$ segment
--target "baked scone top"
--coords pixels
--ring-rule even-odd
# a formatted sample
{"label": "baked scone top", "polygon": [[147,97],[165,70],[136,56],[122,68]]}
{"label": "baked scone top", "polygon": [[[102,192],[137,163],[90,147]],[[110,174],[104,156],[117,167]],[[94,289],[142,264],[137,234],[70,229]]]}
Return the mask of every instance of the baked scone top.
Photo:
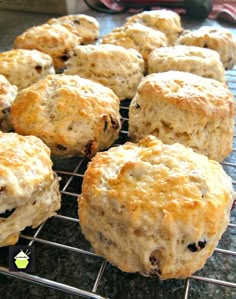
{"label": "baked scone top", "polygon": [[127,143],[123,145],[98,154],[94,157],[85,173],[82,188],[82,193],[79,199],[79,216],[82,230],[86,237],[91,243],[96,253],[104,256],[110,262],[126,272],[139,272],[148,275],[156,275],[162,279],[187,277],[202,267],[213,251],[229,222],[229,214],[233,203],[234,193],[231,179],[224,171],[220,164],[194,152],[189,148],[179,144],[167,145],[151,135],[137,143]]}
{"label": "baked scone top", "polygon": [[60,24],[64,26],[70,31],[74,34],[78,36],[80,40],[80,44],[86,44],[94,42],[99,36],[99,27],[100,27],[98,22],[94,17],[82,14],[77,14],[73,15],[68,15],[57,18],[53,18],[47,21],[48,24]]}
{"label": "baked scone top", "polygon": [[[148,136],[137,143],[128,142],[121,146],[109,149],[107,152],[98,153],[90,163],[83,183],[82,196],[94,206],[107,205],[113,206],[115,210],[122,212],[124,219],[124,223],[132,222],[133,225],[141,225],[140,220],[145,217],[142,213],[148,212],[150,222],[157,216],[156,209],[160,209],[173,213],[182,220],[190,221],[189,211],[181,212],[180,206],[184,206],[190,210],[195,207],[202,207],[208,204],[215,210],[217,205],[228,206],[228,212],[232,205],[233,188],[231,179],[224,171],[219,163],[213,160],[209,160],[206,156],[195,153],[189,148],[177,143],[172,145],[163,144],[159,139],[152,136]],[[208,231],[214,232],[211,221],[209,223]],[[217,213],[210,212],[211,217],[217,220]],[[114,197],[117,204],[112,205],[112,199]],[[105,197],[103,192],[99,193],[99,189],[107,192]],[[112,212],[108,207],[107,213]],[[124,217],[126,213],[129,217]],[[222,212],[220,208],[218,212]]]}
{"label": "baked scone top", "polygon": [[162,47],[167,46],[168,42],[166,36],[163,32],[156,30],[138,23],[133,23],[135,24],[130,24],[122,27],[116,28],[110,33],[104,36],[101,41],[102,44],[113,44],[125,47],[126,48],[134,48],[142,54],[144,59],[147,59],[148,54],[154,49]]}
{"label": "baked scone top", "polygon": [[176,40],[176,44],[190,45],[195,46],[212,49],[218,52],[221,58],[223,64],[226,69],[232,68],[236,63],[236,38],[228,29],[224,28],[218,28],[207,26],[203,26],[198,29],[191,31],[187,30]]}
{"label": "baked scone top", "polygon": [[120,128],[119,99],[110,89],[96,82],[73,75],[55,74],[57,75],[50,75],[27,88],[23,90],[19,93],[11,110],[11,118],[13,126],[16,132],[23,135],[34,135],[40,137],[50,148],[53,154],[62,156],[85,155],[87,150],[91,150],[90,154],[94,154],[99,149],[103,149],[110,146],[118,136]]}
{"label": "baked scone top", "polygon": [[80,39],[74,34],[69,31],[66,27],[59,24],[41,24],[43,25],[36,26],[29,28],[14,40],[14,48],[19,49],[19,48],[28,49],[35,49],[50,55],[53,60],[55,68],[63,68],[65,63],[73,53],[74,48],[80,43]]}
{"label": "baked scone top", "polygon": [[47,54],[37,50],[19,49],[13,49],[8,51],[0,53],[0,73],[4,75],[8,80],[12,84],[16,85],[19,90],[29,86],[38,80],[50,74],[54,74],[55,72],[53,65],[53,62],[51,56]]}
{"label": "baked scone top", "polygon": [[24,136],[14,133],[4,133],[0,132],[0,213],[8,209],[15,208],[23,205],[30,200],[30,196],[40,185],[42,189],[55,179],[52,170],[52,162],[50,158],[50,150],[39,138],[32,136]]}
{"label": "baked scone top", "polygon": [[146,26],[150,27],[154,29],[159,30],[166,34],[167,37],[170,44],[171,45],[173,45],[175,41],[183,30],[182,26],[181,25],[181,20],[179,14],[176,13],[170,10],[162,9],[160,10],[145,11],[140,13],[139,13],[127,18],[125,25],[133,23],[140,23]]}
{"label": "baked scone top", "polygon": [[76,74],[80,76],[100,83],[112,89],[119,98],[121,100],[128,98],[132,98],[140,81],[144,75],[144,61],[142,55],[137,50],[124,48],[124,47],[111,44],[101,44],[97,45],[80,45],[75,48],[75,54],[67,61],[66,65],[65,74],[72,75]]}
{"label": "baked scone top", "polygon": [[234,115],[234,96],[224,83],[208,78],[204,78],[197,75],[186,72],[174,71],[169,71],[167,72],[150,74],[141,80],[136,94],[145,94],[148,98],[149,101],[156,101],[155,94],[158,94],[158,100],[178,106],[178,107],[187,111],[193,111],[198,112],[212,118],[221,116],[222,117],[226,116],[229,117]]}

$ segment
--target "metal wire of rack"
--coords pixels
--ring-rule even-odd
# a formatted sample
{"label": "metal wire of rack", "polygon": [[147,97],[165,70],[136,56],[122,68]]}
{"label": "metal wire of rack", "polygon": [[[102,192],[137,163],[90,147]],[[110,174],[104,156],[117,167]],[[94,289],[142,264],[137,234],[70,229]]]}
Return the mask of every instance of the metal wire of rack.
{"label": "metal wire of rack", "polygon": [[[37,285],[56,290],[63,296],[71,294],[81,298],[103,299],[108,298],[159,298],[158,294],[164,293],[166,298],[212,298],[236,298],[235,258],[236,254],[236,206],[232,211],[231,222],[227,230],[214,253],[202,270],[185,280],[165,282],[154,279],[144,278],[137,274],[126,274],[113,267],[106,261],[92,252],[90,246],[81,233],[77,213],[77,198],[81,190],[81,185],[88,161],[82,158],[54,160],[54,168],[58,175],[62,178],[61,183],[62,207],[58,214],[48,220],[35,230],[27,229],[22,232],[19,243],[37,246],[37,255],[42,253],[42,261],[39,257],[40,268],[36,273],[32,274],[21,272],[9,272],[6,262],[0,261],[0,273],[6,277],[15,278]],[[236,183],[236,135],[233,152],[222,164],[227,173],[232,176],[234,187]],[[128,140],[127,132],[128,126],[128,101],[122,101],[121,106],[121,113],[123,120],[123,126],[117,144],[122,144]],[[228,86],[236,98],[236,68],[226,72]],[[59,252],[63,252],[62,256],[54,263],[55,256],[60,256]],[[131,285],[135,289],[136,295],[130,292]],[[51,272],[59,274],[50,277]],[[168,292],[172,288],[172,295]],[[68,262],[67,257],[72,257]]]}

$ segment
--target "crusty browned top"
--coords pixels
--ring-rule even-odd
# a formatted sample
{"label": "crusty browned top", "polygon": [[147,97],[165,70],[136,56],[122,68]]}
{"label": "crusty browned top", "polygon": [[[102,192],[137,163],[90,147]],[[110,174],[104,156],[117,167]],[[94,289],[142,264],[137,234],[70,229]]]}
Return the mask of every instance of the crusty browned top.
{"label": "crusty browned top", "polygon": [[144,95],[151,101],[161,101],[175,105],[179,108],[189,111],[195,111],[214,118],[215,115],[224,117],[225,116],[233,116],[234,112],[234,99],[233,95],[226,85],[213,79],[205,78],[187,72],[171,71],[161,73],[154,73],[147,76],[140,82],[137,93]]}
{"label": "crusty browned top", "polygon": [[[166,145],[156,138],[150,136],[137,143],[127,143],[121,146],[113,148],[106,152],[98,153],[92,160],[85,174],[82,189],[81,206],[88,205],[99,210],[101,207],[109,215],[117,215],[114,217],[121,217],[124,225],[138,226],[142,223],[153,223],[157,217],[163,217],[161,211],[166,214],[166,219],[173,217],[180,220],[187,225],[192,221],[199,221],[199,217],[195,217],[200,210],[204,215],[206,229],[210,234],[215,232],[217,223],[216,219],[225,209],[229,210],[232,204],[232,198],[233,190],[231,180],[223,170],[221,166],[217,161],[209,160],[206,156],[198,154],[180,144]],[[83,218],[86,208],[81,210],[81,218]],[[205,209],[206,205],[209,209]]]}

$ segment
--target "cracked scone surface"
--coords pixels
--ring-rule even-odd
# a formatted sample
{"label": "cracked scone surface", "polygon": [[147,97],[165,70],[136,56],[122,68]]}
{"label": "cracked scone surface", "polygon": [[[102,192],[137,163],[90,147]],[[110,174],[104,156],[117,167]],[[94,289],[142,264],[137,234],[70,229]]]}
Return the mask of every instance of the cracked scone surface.
{"label": "cracked scone surface", "polygon": [[15,133],[0,133],[0,246],[12,245],[17,242],[20,232],[28,226],[36,227],[44,221],[55,214],[60,207],[60,196],[58,179],[52,168],[52,162],[50,158],[50,150],[39,138],[32,136],[22,136]]}
{"label": "cracked scone surface", "polygon": [[79,217],[82,231],[96,253],[103,256],[112,264],[126,272],[138,272],[142,274],[158,276],[162,279],[181,278],[187,277],[204,266],[207,259],[211,255],[229,222],[229,216],[234,196],[231,178],[224,171],[222,167],[218,162],[209,159],[205,156],[196,153],[180,144],[166,145],[153,136],[149,136],[137,143],[127,143],[121,146],[112,148],[105,152],[97,154],[90,163],[84,177],[81,194],[78,199],[79,205]]}
{"label": "cracked scone surface", "polygon": [[210,78],[217,80],[221,82],[226,82],[224,67],[222,63],[219,55],[216,51],[209,49],[193,46],[177,45],[170,47],[162,47],[158,49],[153,50],[148,57],[147,61],[148,67],[148,73],[155,73],[164,72],[172,70],[179,71],[189,72],[203,77]]}
{"label": "cracked scone surface", "polygon": [[10,83],[17,86],[18,90],[20,90],[29,86],[34,83],[38,80],[44,78],[50,74],[55,74],[55,70],[53,65],[53,61],[50,55],[44,53],[37,50],[19,49],[13,49],[8,51],[0,53],[0,73],[6,77]]}
{"label": "cracked scone surface", "polygon": [[53,155],[66,157],[78,155],[92,157],[98,150],[108,148],[117,138],[121,127],[119,109],[120,102],[118,98],[111,89],[90,80],[74,75],[55,74],[57,75],[50,75],[18,93],[15,101],[11,109],[11,118],[13,126],[16,132],[23,135],[34,135],[42,139],[50,148]]}
{"label": "cracked scone surface", "polygon": [[94,17],[82,14],[76,14],[72,15],[66,15],[61,17],[49,19],[47,23],[50,24],[60,24],[67,28],[68,30],[74,34],[79,37],[80,43],[81,44],[86,44],[93,43],[99,36],[99,32],[100,26],[98,22]]}
{"label": "cracked scone surface", "polygon": [[101,40],[101,44],[112,44],[122,46],[126,48],[132,48],[136,50],[141,53],[146,63],[148,56],[153,50],[158,48],[167,46],[168,42],[166,36],[163,32],[156,30],[138,23],[132,24],[116,28],[111,32],[105,35]]}
{"label": "cracked scone surface", "polygon": [[183,29],[181,24],[181,20],[180,15],[173,11],[164,9],[160,10],[145,11],[129,17],[126,19],[125,26],[130,24],[137,23],[138,23],[156,30],[163,32],[166,36],[168,40],[169,45],[173,45],[178,37],[182,33]]}
{"label": "cracked scone surface", "polygon": [[63,25],[57,23],[55,24],[48,24],[46,23],[41,25],[29,28],[21,34],[16,37],[14,41],[14,48],[19,49],[28,49],[30,50],[35,49],[47,54],[51,56],[53,60],[54,66],[56,69],[65,68],[65,63],[73,54],[74,48],[80,43],[80,39]]}
{"label": "cracked scone surface", "polygon": [[77,46],[75,50],[75,54],[70,58],[66,64],[65,74],[75,75],[76,74],[82,77],[90,79],[100,83],[112,89],[119,98],[121,100],[128,98],[129,99],[133,97],[137,87],[144,75],[144,61],[142,56],[136,49],[128,49],[121,46],[109,44],[101,44],[99,45],[93,45]]}
{"label": "cracked scone surface", "polygon": [[215,80],[201,77],[197,75],[186,72],[174,71],[150,74],[143,79],[139,85],[135,96],[132,100],[129,109],[129,135],[132,141],[136,141],[150,134],[154,135],[159,138],[165,143],[170,144],[177,142],[181,143],[192,148],[199,153],[206,155],[211,159],[222,161],[232,150],[234,123],[234,97],[225,84]]}
{"label": "cracked scone surface", "polygon": [[222,28],[215,28],[208,26],[203,26],[198,29],[191,31],[186,31],[177,39],[176,44],[180,44],[190,46],[195,46],[212,49],[218,52],[225,69],[232,69],[236,63],[236,38],[228,29]]}

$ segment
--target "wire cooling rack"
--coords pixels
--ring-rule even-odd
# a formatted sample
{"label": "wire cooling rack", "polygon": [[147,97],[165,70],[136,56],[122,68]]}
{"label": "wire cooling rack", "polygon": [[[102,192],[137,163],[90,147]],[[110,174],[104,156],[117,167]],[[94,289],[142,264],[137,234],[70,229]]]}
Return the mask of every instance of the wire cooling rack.
{"label": "wire cooling rack", "polygon": [[[204,268],[185,280],[175,280],[161,281],[157,278],[149,278],[136,274],[124,273],[112,266],[102,258],[92,252],[90,245],[83,236],[80,229],[77,211],[77,198],[81,190],[81,185],[88,161],[81,158],[72,158],[70,159],[58,159],[54,161],[54,169],[62,179],[61,183],[62,207],[56,216],[49,219],[35,230],[27,229],[21,233],[19,244],[34,245],[36,249],[36,272],[32,274],[21,272],[9,272],[8,267],[7,248],[2,248],[0,252],[3,257],[0,261],[0,280],[4,275],[6,288],[14,288],[14,284],[17,279],[26,281],[25,287],[31,286],[30,290],[40,285],[42,295],[28,298],[81,298],[112,298],[133,299],[140,298],[144,299],[163,298],[236,298],[236,207],[232,210],[231,222],[212,256],[207,262]],[[129,102],[124,100],[121,104],[121,113],[123,120],[122,130],[116,144],[122,144],[128,140],[127,134],[128,126],[128,112]],[[225,170],[233,179],[234,187],[236,183],[236,135],[233,152],[222,164]],[[236,68],[226,72],[228,86],[234,94],[236,101]]]}

